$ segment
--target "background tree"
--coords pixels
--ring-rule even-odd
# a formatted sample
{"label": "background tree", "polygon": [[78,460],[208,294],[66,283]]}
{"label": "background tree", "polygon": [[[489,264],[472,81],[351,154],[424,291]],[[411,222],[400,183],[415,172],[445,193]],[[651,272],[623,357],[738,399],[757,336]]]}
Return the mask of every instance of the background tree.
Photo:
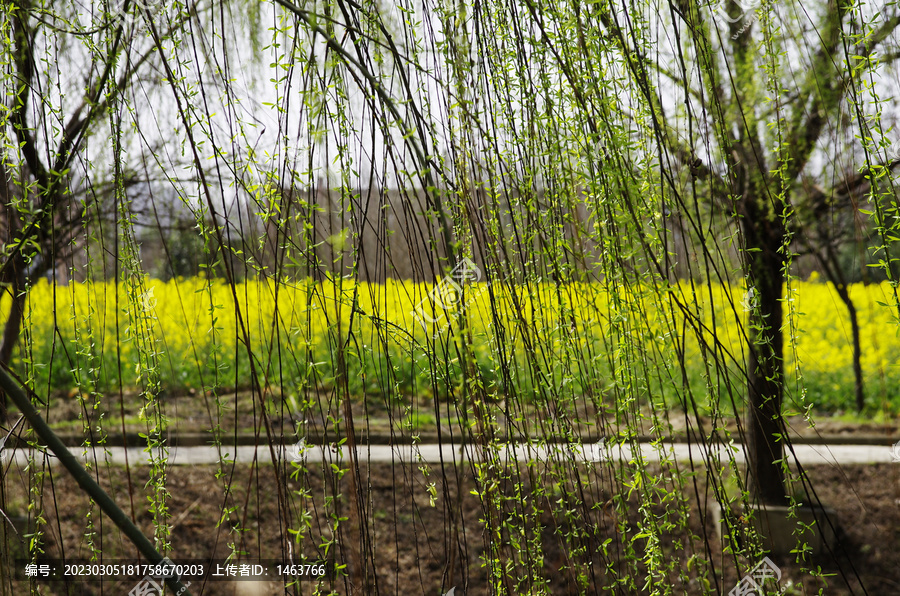
{"label": "background tree", "polygon": [[[862,221],[863,213],[871,209],[871,205],[863,201],[870,190],[867,176],[860,174],[847,174],[842,183],[827,195],[823,189],[816,184],[804,185],[805,199],[799,206],[794,224],[798,244],[805,248],[804,252],[813,257],[824,276],[831,283],[847,311],[851,329],[852,363],[854,378],[854,394],[857,412],[862,412],[865,407],[865,387],[862,365],[862,345],[858,309],[850,294],[849,283],[859,281],[869,282],[881,272],[871,275],[867,247],[873,244],[873,226]],[[892,162],[889,167],[894,168],[897,162]],[[890,274],[893,278],[897,274],[891,270]],[[859,271],[854,270],[853,265],[859,266]],[[849,255],[852,265],[847,265]]]}
{"label": "background tree", "polygon": [[[671,6],[676,34],[671,63],[643,58],[628,32],[610,20],[605,21],[622,48],[637,52],[637,58],[628,62],[630,73],[656,106],[655,124],[665,166],[688,177],[684,186],[673,185],[672,196],[701,246],[708,242],[702,235],[708,227],[696,203],[707,200],[716,217],[730,218],[739,229],[741,268],[751,300],[747,331],[747,402],[746,435],[751,478],[756,496],[765,503],[787,504],[783,467],[783,438],[786,432],[781,416],[784,398],[784,331],[791,332],[785,318],[783,289],[790,277],[793,258],[796,213],[805,203],[815,210],[825,206],[829,194],[859,191],[866,183],[886,176],[885,144],[852,148],[848,156],[865,156],[850,176],[840,181],[840,159],[826,143],[844,124],[847,115],[872,135],[881,136],[861,120],[864,82],[876,68],[896,58],[896,33],[900,15],[890,12],[868,15],[845,3],[829,2],[816,11],[799,16],[788,6],[753,5],[748,11],[736,3],[721,3],[713,13],[688,3]],[[802,182],[809,177],[835,191],[809,194]],[[659,89],[673,90],[684,109],[665,100]],[[832,258],[822,260],[826,272],[839,276]],[[815,48],[808,46],[808,31],[817,31]],[[667,114],[680,109],[677,127]],[[866,31],[861,37],[848,39],[853,31]],[[828,220],[818,219],[820,235]],[[842,295],[854,321],[852,304]],[[839,284],[838,294],[846,294],[846,285]],[[878,195],[877,187],[869,187],[868,194]]]}
{"label": "background tree", "polygon": [[[0,365],[8,366],[19,339],[27,294],[38,278],[47,275],[64,282],[74,274],[74,254],[83,254],[88,244],[84,235],[94,221],[99,229],[112,228],[125,207],[126,193],[142,181],[128,163],[118,163],[114,169],[91,173],[72,165],[91,160],[90,139],[98,128],[110,125],[110,110],[147,66],[153,50],[135,46],[136,24],[147,10],[146,4],[127,2],[99,8],[95,19],[84,25],[84,13],[77,6],[26,2],[4,6],[3,22],[7,35],[4,50],[7,57],[7,102],[0,124],[15,143],[8,145],[2,156],[1,174],[3,263],[0,267],[0,288],[11,297],[11,306],[4,326],[0,348]],[[78,43],[77,39],[103,40],[96,45]],[[0,400],[0,415],[5,415],[5,400]]]}

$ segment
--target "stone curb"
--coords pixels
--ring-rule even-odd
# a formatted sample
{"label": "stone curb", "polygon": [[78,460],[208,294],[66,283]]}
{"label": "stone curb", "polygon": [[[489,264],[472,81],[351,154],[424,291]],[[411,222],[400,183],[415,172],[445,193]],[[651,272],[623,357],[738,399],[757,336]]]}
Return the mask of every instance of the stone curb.
{"label": "stone curb", "polygon": [[[900,434],[888,435],[863,435],[844,434],[807,437],[794,436],[791,440],[793,445],[864,445],[889,447],[900,440]],[[414,443],[412,435],[393,435],[383,432],[362,432],[356,434],[356,443],[360,445],[408,445]],[[168,436],[166,443],[170,446],[205,446],[213,444],[210,433],[194,433],[175,433]],[[147,445],[147,440],[136,433],[108,434],[104,445],[114,447],[138,447]],[[268,443],[264,435],[241,434],[236,437],[232,435],[222,437],[220,443],[225,446],[242,446],[263,445]],[[344,439],[344,435],[328,435],[313,432],[305,437],[306,445],[336,444]],[[58,435],[65,445],[71,447],[84,446],[84,435],[67,433]],[[523,443],[528,441],[524,435],[497,434],[496,440],[506,443]],[[440,442],[438,434],[431,432],[418,435],[417,444],[436,444]],[[660,439],[666,443],[700,443],[696,441],[689,441],[687,435],[677,434]],[[10,436],[5,445],[6,448],[26,448],[28,443],[15,436]],[[603,435],[593,434],[579,435],[580,442],[586,444],[598,443],[604,439]],[[454,443],[461,441],[461,432],[444,432],[440,438],[443,442]],[[546,443],[554,444],[569,442],[562,436],[552,436],[544,439]],[[649,443],[660,440],[656,437],[641,435],[636,439],[641,443]],[[276,444],[295,444],[294,436],[284,436],[282,440],[275,440]]]}

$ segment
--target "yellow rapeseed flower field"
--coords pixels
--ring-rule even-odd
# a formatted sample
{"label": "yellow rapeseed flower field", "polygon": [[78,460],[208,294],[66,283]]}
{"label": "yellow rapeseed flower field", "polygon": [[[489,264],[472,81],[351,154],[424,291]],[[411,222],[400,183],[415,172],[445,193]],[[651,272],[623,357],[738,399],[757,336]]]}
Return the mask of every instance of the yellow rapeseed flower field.
{"label": "yellow rapeseed flower field", "polygon": [[[478,284],[418,284],[401,281],[373,284],[348,281],[276,283],[250,280],[232,287],[218,279],[190,278],[167,281],[145,279],[128,286],[111,282],[56,285],[41,281],[29,293],[24,346],[17,355],[20,364],[31,364],[36,386],[56,390],[92,384],[99,389],[118,386],[136,387],[154,380],[175,392],[191,387],[249,385],[252,368],[272,385],[326,385],[332,383],[341,349],[355,393],[425,391],[424,387],[461,382],[466,353],[487,383],[487,391],[535,391],[548,383],[576,391],[588,384],[603,386],[627,379],[647,392],[667,392],[665,374],[641,385],[640,375],[651,376],[683,362],[698,387],[706,386],[702,355],[717,346],[733,371],[743,360],[747,301],[742,287],[681,284],[666,288],[617,288],[611,283],[556,285],[546,283],[510,286]],[[812,402],[833,409],[852,404],[851,332],[849,318],[832,285],[795,281],[786,297],[786,369],[790,377],[801,371]],[[889,288],[885,285],[854,285],[849,290],[858,310],[862,342],[862,366],[870,389],[896,402],[898,375],[894,356],[900,347]]]}

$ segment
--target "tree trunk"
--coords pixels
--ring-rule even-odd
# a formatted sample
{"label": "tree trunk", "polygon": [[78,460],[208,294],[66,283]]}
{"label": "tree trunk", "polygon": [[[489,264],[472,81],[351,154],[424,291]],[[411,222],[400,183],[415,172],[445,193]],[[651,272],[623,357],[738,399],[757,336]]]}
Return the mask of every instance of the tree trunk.
{"label": "tree trunk", "polygon": [[[13,351],[18,341],[21,330],[21,326],[24,316],[25,300],[26,296],[23,289],[19,283],[15,283],[9,288],[12,298],[12,302],[7,320],[2,335],[2,342],[0,342],[0,365],[7,368],[10,363]],[[17,274],[17,280],[21,275]]]}
{"label": "tree trunk", "polygon": [[753,291],[753,302],[749,317],[749,354],[747,372],[748,385],[747,434],[747,450],[751,493],[760,503],[786,505],[787,501],[782,464],[783,444],[777,435],[785,432],[782,418],[783,382],[782,286],[785,280],[785,260],[780,251],[786,233],[778,214],[773,214],[765,203],[751,199],[744,202],[747,210],[742,220],[745,239],[745,269],[748,279],[748,291]]}
{"label": "tree trunk", "polygon": [[848,297],[847,305],[851,322],[853,345],[853,365],[855,380],[855,393],[857,409],[861,413],[865,404],[865,400],[863,380],[861,365],[861,355],[860,332],[857,313],[852,301]]}
{"label": "tree trunk", "polygon": [[[9,243],[17,230],[16,219],[10,207],[12,196],[9,175],[4,162],[0,158],[0,239],[5,244]],[[6,420],[7,410],[7,395],[0,390],[0,425]],[[6,352],[7,343],[6,339],[7,335],[5,328],[1,345],[0,346],[0,365],[4,366],[8,365],[9,357],[3,359],[2,354]],[[11,319],[15,310],[15,293],[11,293],[13,303],[10,312]],[[15,274],[9,277],[15,278]],[[6,325],[9,326],[9,318]],[[21,326],[21,318],[18,325]]]}
{"label": "tree trunk", "polygon": [[861,356],[860,333],[857,311],[853,302],[845,285],[841,285],[835,284],[836,291],[847,309],[850,318],[853,347],[853,367],[855,382],[855,398],[857,410],[861,412],[865,405],[863,379],[861,365]]}
{"label": "tree trunk", "polygon": [[[14,280],[8,289],[12,298],[9,314],[3,330],[2,339],[0,343],[0,366],[7,368],[11,361],[13,351],[18,341],[21,331],[21,327],[24,316],[25,301],[26,295],[24,291],[24,272],[20,270],[22,265],[17,258],[15,265],[18,269],[11,274]],[[5,393],[0,392],[0,421],[6,420],[7,412],[7,397]]]}
{"label": "tree trunk", "polygon": [[861,365],[861,356],[860,333],[857,311],[849,293],[845,276],[840,268],[840,264],[834,249],[830,243],[826,243],[825,249],[818,254],[818,259],[828,279],[832,282],[838,295],[847,309],[850,320],[853,345],[853,367],[855,382],[855,398],[857,410],[862,412],[865,402],[864,389]]}

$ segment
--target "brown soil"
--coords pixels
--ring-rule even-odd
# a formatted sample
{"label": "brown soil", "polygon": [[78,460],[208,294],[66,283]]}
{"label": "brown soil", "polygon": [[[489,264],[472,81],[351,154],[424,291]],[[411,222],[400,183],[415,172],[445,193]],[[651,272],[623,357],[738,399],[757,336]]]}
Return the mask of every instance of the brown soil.
{"label": "brown soil", "polygon": [[[301,407],[294,412],[284,401],[277,388],[268,388],[263,393],[268,423],[268,431],[261,415],[259,393],[232,390],[219,395],[220,413],[214,396],[200,392],[181,395],[163,395],[160,399],[160,411],[166,419],[165,434],[171,444],[177,440],[208,443],[212,436],[210,429],[219,427],[221,441],[266,442],[267,432],[276,441],[293,443],[298,436],[305,436],[311,442],[330,442],[346,434],[344,402],[333,392],[310,393]],[[362,398],[351,398],[351,409],[357,439],[362,442],[407,443],[414,436],[425,442],[436,442],[438,438],[438,420],[444,441],[451,433],[456,441],[463,436],[463,429],[474,427],[475,411],[460,412],[454,404],[439,403],[437,414],[432,400],[407,398],[389,404],[377,396]],[[152,427],[139,414],[146,405],[139,394],[127,393],[122,396],[107,396],[94,408],[87,408],[73,395],[55,395],[45,416],[67,443],[81,445],[88,429],[92,443],[99,443],[100,436],[95,429],[102,425],[108,444],[122,444],[123,429],[129,444],[138,444],[137,433],[148,433]],[[493,402],[489,406],[497,437],[562,437],[573,435],[591,442],[616,431],[616,411],[600,412],[586,399],[564,405],[565,414],[558,417],[547,417],[542,406],[526,403],[508,407],[504,402]],[[826,441],[864,437],[889,445],[900,439],[900,417],[881,423],[848,422],[820,414],[815,417],[815,427],[799,416],[787,417],[787,430],[794,440]],[[705,416],[698,421],[674,409],[668,412],[658,432],[652,410],[646,407],[630,423],[637,426],[639,434],[696,440],[698,426],[707,436],[712,428],[726,429],[734,437],[739,431],[733,417],[714,421]]]}
{"label": "brown soil", "polygon": [[[705,503],[713,501],[700,473],[687,483],[685,511],[678,513],[678,499],[665,503],[667,490],[652,498],[652,512],[641,518],[634,495],[618,512],[610,500],[616,491],[627,491],[617,473],[633,480],[633,469],[600,465],[554,472],[551,467],[483,469],[496,483],[484,483],[484,500],[475,495],[474,470],[435,467],[427,471],[408,465],[360,467],[358,490],[363,497],[357,509],[351,471],[335,482],[331,471],[313,465],[289,479],[291,468],[277,470],[266,464],[228,469],[218,480],[213,466],[169,467],[166,480],[173,560],[226,556],[232,543],[253,558],[286,560],[289,542],[293,552],[346,564],[346,575],[325,581],[323,593],[444,594],[455,585],[455,595],[524,594],[537,587],[535,575],[545,578],[546,594],[643,593],[649,561],[643,560],[647,539],[636,536],[640,521],[656,520],[666,564],[656,570],[677,593],[699,594],[705,581],[714,593],[727,594],[755,561],[723,554],[723,547],[696,495]],[[812,560],[803,565],[790,558],[773,558],[783,573],[780,585],[793,594],[900,594],[900,464],[872,466],[814,467],[807,471],[821,501],[836,509],[842,530],[839,556]],[[107,520],[93,509],[72,480],[55,468],[35,494],[43,495],[46,556],[89,557],[86,535],[93,531],[93,541],[106,560],[137,556]],[[148,533],[154,526],[148,508],[147,469],[104,468],[96,476]],[[193,594],[310,594],[316,584],[310,582],[286,591],[283,584],[215,583],[192,587]],[[41,594],[127,594],[135,584],[119,580],[100,581],[96,578],[86,582],[42,584]],[[25,473],[12,468],[4,470],[5,510],[10,516],[23,513],[28,499]],[[507,582],[491,591],[488,567],[490,543],[501,544],[495,554],[522,583]],[[309,520],[305,537],[298,542],[282,531],[284,510],[279,511],[279,498],[289,501],[287,526],[298,529],[302,516]],[[492,518],[499,534],[492,537],[480,520]],[[555,472],[571,480],[554,487],[550,479]],[[624,554],[633,546],[635,564],[629,568]],[[667,470],[656,478],[666,488],[666,477],[679,471]],[[614,585],[611,571],[632,581]],[[526,535],[517,537],[509,528],[527,527]],[[23,594],[27,588],[19,583],[8,593]],[[226,498],[223,487],[230,479],[234,491]],[[711,565],[698,565],[697,557],[712,559]],[[335,518],[346,518],[334,534]],[[597,553],[608,539],[607,555]],[[643,488],[652,492],[652,483],[646,479]]]}

